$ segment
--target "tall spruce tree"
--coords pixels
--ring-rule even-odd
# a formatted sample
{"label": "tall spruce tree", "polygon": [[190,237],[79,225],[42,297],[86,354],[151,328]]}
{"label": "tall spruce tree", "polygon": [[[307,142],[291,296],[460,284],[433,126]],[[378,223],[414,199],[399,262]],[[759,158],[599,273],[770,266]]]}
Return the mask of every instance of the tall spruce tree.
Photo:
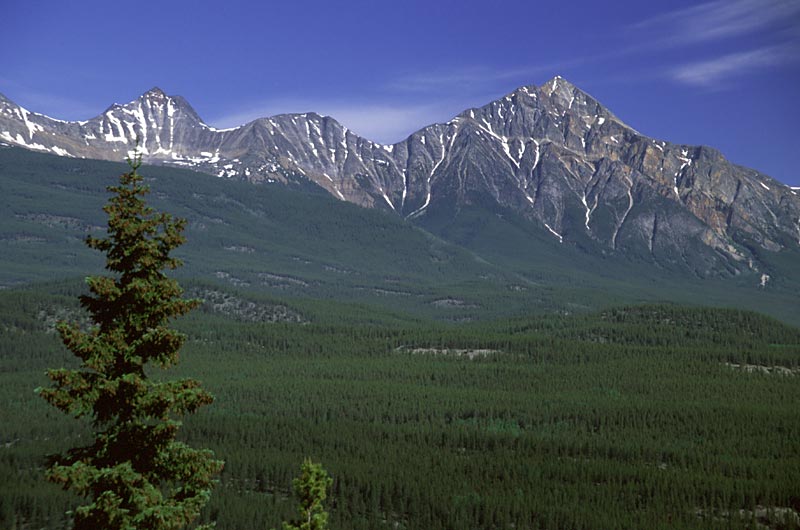
{"label": "tall spruce tree", "polygon": [[90,294],[79,297],[82,305],[93,318],[94,326],[86,332],[75,324],[59,323],[58,330],[64,345],[82,361],[79,369],[54,369],[47,372],[54,385],[38,390],[43,398],[63,412],[79,417],[91,417],[96,437],[91,445],[71,449],[65,455],[52,456],[46,478],[85,497],[89,502],[73,511],[74,530],[121,529],[170,530],[184,528],[195,520],[208,500],[215,476],[224,465],[208,450],[196,450],[176,440],[180,417],[214,401],[193,379],[157,381],[147,376],[150,365],[165,368],[175,365],[185,336],[168,326],[169,320],[192,310],[200,301],[183,299],[181,286],[163,272],[182,264],[169,253],[184,242],[185,221],[147,207],[143,197],[150,191],[137,171],[141,164],[141,156],[127,160],[132,170],[119,178],[119,185],[107,188],[114,194],[104,208],[109,220],[106,238],[87,237],[87,245],[106,254],[106,267],[113,275],[87,277]]}

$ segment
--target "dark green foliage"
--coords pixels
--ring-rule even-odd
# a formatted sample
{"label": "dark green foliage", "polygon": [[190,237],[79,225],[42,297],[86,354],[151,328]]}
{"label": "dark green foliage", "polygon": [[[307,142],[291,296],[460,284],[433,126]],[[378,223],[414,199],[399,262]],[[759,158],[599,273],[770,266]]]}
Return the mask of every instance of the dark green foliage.
{"label": "dark green foliage", "polygon": [[58,323],[57,329],[65,346],[82,361],[80,367],[48,370],[53,387],[38,390],[43,398],[58,409],[76,417],[91,417],[95,431],[95,442],[52,458],[46,478],[86,498],[90,502],[73,510],[74,530],[115,529],[179,529],[194,521],[209,498],[214,476],[223,467],[210,451],[193,449],[175,439],[180,423],[176,418],[211,403],[213,399],[193,378],[159,382],[147,376],[148,364],[166,368],[176,364],[185,336],[168,325],[170,319],[185,314],[197,305],[198,301],[182,299],[179,285],[162,271],[181,265],[169,253],[183,242],[184,221],[153,210],[142,199],[148,191],[137,172],[140,161],[130,161],[132,171],[121,176],[119,185],[107,188],[114,194],[104,209],[108,216],[108,234],[106,238],[87,237],[87,245],[106,254],[106,268],[115,275],[87,277],[90,295],[80,296],[81,305],[91,316],[92,326],[87,332],[77,324]]}
{"label": "dark green foliage", "polygon": [[[215,521],[221,530],[278,527],[296,513],[289,486],[297,463],[311,453],[324,461],[335,477],[329,509],[331,530],[606,528],[751,528],[759,505],[772,517],[782,507],[800,511],[800,419],[800,331],[759,314],[735,309],[639,304],[651,300],[757,309],[793,324],[800,323],[796,253],[763,253],[773,280],[762,290],[751,273],[729,280],[697,280],[604,256],[591,256],[563,247],[548,233],[503,211],[464,207],[456,224],[422,215],[428,234],[400,219],[324,197],[234,182],[172,169],[152,168],[160,193],[152,201],[188,218],[189,243],[179,249],[192,265],[181,271],[191,292],[221,291],[258,306],[281,304],[303,316],[303,324],[255,322],[205,306],[181,318],[175,325],[189,336],[179,373],[197,375],[217,397],[216,405],[188,418],[178,439],[226,454],[227,465],[201,522]],[[90,432],[28,395],[46,366],[78,367],[48,331],[52,319],[66,313],[84,319],[74,300],[78,283],[62,281],[0,291],[0,478],[0,528],[63,530],[63,511],[76,501],[52,484],[40,484],[39,455],[83,442]],[[114,164],[61,158],[0,148],[0,277],[4,284],[76,275],[92,262],[75,236],[101,222],[83,205],[101,201],[102,177]],[[470,358],[462,350],[491,350]],[[85,221],[79,231],[70,218]]]}
{"label": "dark green foliage", "polygon": [[[226,455],[226,467],[201,521],[216,521],[220,530],[277,528],[297,515],[290,485],[305,455],[316,455],[335,478],[328,507],[331,530],[509,528],[727,529],[755,527],[749,519],[730,515],[759,507],[800,509],[796,486],[800,481],[800,420],[800,330],[750,312],[669,305],[629,306],[584,315],[533,317],[463,325],[432,323],[333,302],[302,305],[283,299],[310,320],[304,324],[258,324],[211,312],[193,311],[176,323],[188,336],[185,359],[175,370],[200,377],[217,398],[214,405],[188,418],[179,439]],[[41,380],[42,367],[71,363],[38,316],[45,307],[74,311],[74,286],[52,285],[44,289],[0,291],[0,477],[0,495],[8,505],[0,527],[64,529],[63,511],[75,502],[58,488],[40,482],[39,456],[66,443],[79,444],[89,431],[28,394]],[[751,372],[725,363],[780,367],[794,374]],[[453,350],[469,348],[500,350],[470,359]],[[415,353],[417,347],[450,351]]]}
{"label": "dark green foliage", "polygon": [[294,493],[299,501],[298,512],[298,518],[290,523],[283,523],[282,530],[324,530],[328,528],[328,514],[325,510],[324,504],[327,497],[328,490],[331,486],[333,481],[320,463],[314,463],[307,457],[301,466],[301,476],[292,480]]}

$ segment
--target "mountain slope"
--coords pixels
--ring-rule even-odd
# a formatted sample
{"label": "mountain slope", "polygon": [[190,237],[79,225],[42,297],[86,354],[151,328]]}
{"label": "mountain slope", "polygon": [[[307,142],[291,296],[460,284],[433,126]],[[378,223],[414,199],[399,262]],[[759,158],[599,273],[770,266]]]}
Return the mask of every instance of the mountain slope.
{"label": "mountain slope", "polygon": [[[146,166],[140,170],[153,191],[147,202],[188,220],[187,243],[177,252],[187,265],[178,271],[187,280],[247,291],[259,291],[287,297],[377,303],[419,314],[451,319],[490,309],[481,302],[503,295],[508,305],[519,307],[525,293],[510,290],[523,280],[463,249],[435,237],[397,217],[337,200],[325,194],[222,180],[182,169]],[[13,148],[0,148],[0,289],[60,278],[80,277],[102,270],[101,256],[84,245],[85,235],[104,231],[105,217],[102,208],[109,194],[104,187],[116,183],[115,177],[126,170],[125,164],[91,160],[70,159]],[[448,299],[455,305],[445,308]]]}
{"label": "mountain slope", "polygon": [[120,160],[135,147],[136,137],[147,162],[191,168],[222,177],[324,188],[332,196],[366,207],[382,209],[421,223],[438,208],[447,211],[488,202],[513,212],[549,233],[559,243],[576,246],[594,254],[617,254],[706,277],[761,271],[760,250],[797,249],[800,244],[800,200],[796,191],[756,171],[731,164],[712,148],[673,144],[649,138],[628,127],[592,97],[558,76],[540,87],[526,86],[481,108],[467,110],[447,123],[428,126],[395,145],[381,145],[357,136],[335,120],[312,113],[266,117],[232,129],[218,130],[205,124],[186,101],[155,88],[128,104],[111,106],[102,115],[85,122],[63,122],[30,112],[0,97],[0,141],[65,156]]}
{"label": "mountain slope", "polygon": [[[572,312],[624,303],[667,300],[688,303],[748,308],[764,312],[796,324],[800,323],[800,282],[795,275],[800,252],[762,250],[757,257],[772,278],[763,288],[754,272],[726,279],[699,279],[613,253],[599,254],[558,242],[549,231],[488,199],[484,203],[441,205],[411,223],[389,212],[365,209],[334,198],[322,192],[225,180],[182,169],[146,166],[141,171],[153,189],[149,201],[158,208],[188,219],[187,244],[178,250],[187,265],[178,271],[185,282],[252,295],[259,292],[284,299],[286,304],[315,304],[318,299],[388,308],[407,317],[458,321],[547,312]],[[125,164],[61,157],[15,148],[0,148],[0,289],[63,278],[79,278],[102,270],[101,256],[83,245],[85,235],[102,231],[106,221],[101,207],[109,195],[104,189],[126,168]]]}

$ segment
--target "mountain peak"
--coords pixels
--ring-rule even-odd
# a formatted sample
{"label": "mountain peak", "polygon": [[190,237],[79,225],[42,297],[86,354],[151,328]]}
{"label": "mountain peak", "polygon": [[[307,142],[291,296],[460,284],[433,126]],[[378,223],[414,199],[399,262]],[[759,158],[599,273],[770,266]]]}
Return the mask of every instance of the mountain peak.
{"label": "mountain peak", "polygon": [[167,97],[167,96],[163,90],[157,86],[151,87],[151,89],[144,93],[142,97],[147,98],[154,98],[159,99]]}
{"label": "mountain peak", "polygon": [[542,85],[541,89],[546,93],[550,95],[554,93],[564,96],[571,95],[576,91],[583,92],[573,84],[561,76],[557,75]]}
{"label": "mountain peak", "polygon": [[[561,243],[598,245],[603,251],[641,253],[666,266],[686,266],[702,275],[711,270],[750,271],[750,251],[732,239],[742,233],[772,252],[793,246],[797,240],[800,198],[747,169],[732,165],[714,150],[676,145],[646,137],[624,124],[594,98],[559,75],[539,86],[529,85],[479,108],[468,109],[448,124],[434,124],[413,134],[404,142],[385,147],[358,136],[333,119],[310,113],[281,115],[255,120],[254,126],[220,130],[205,125],[185,99],[154,87],[136,100],[113,107],[95,119],[75,124],[56,121],[0,103],[0,137],[6,142],[68,156],[119,159],[138,136],[149,162],[188,167],[223,177],[292,184],[312,182],[340,199],[373,208],[384,208],[413,219],[449,204],[468,204],[487,198],[537,224]],[[673,260],[689,245],[704,250],[697,256]]]}
{"label": "mountain peak", "polygon": [[[202,122],[202,120],[190,104],[181,96],[174,96],[167,95],[159,86],[155,86],[139,97],[139,102],[148,102],[152,105],[164,108],[170,115],[174,112],[180,112],[187,115],[193,121]],[[127,105],[136,105],[137,101],[132,101]]]}
{"label": "mountain peak", "polygon": [[571,88],[576,88],[576,86],[565,78],[559,75],[556,75],[542,85],[543,87],[547,86],[558,85],[565,86]]}

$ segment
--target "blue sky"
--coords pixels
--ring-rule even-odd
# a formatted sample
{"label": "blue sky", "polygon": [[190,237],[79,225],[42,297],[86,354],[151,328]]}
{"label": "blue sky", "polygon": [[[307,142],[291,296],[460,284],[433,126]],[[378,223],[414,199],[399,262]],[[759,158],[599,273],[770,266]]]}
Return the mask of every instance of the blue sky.
{"label": "blue sky", "polygon": [[3,29],[0,33],[0,92],[29,109],[62,119],[87,119],[100,113],[113,102],[128,102],[153,86],[186,97],[208,124],[224,128],[276,113],[314,111],[332,116],[365,137],[385,143],[398,141],[429,123],[445,121],[465,108],[483,105],[525,84],[541,84],[559,74],[600,100],[628,124],[647,135],[679,143],[712,145],[736,163],[753,167],[791,185],[800,186],[800,170],[796,165],[800,136],[800,0],[721,0],[705,2],[667,1],[663,2],[574,0],[570,2],[444,0],[368,1],[303,0],[285,1],[139,1],[135,2],[2,0]]}

